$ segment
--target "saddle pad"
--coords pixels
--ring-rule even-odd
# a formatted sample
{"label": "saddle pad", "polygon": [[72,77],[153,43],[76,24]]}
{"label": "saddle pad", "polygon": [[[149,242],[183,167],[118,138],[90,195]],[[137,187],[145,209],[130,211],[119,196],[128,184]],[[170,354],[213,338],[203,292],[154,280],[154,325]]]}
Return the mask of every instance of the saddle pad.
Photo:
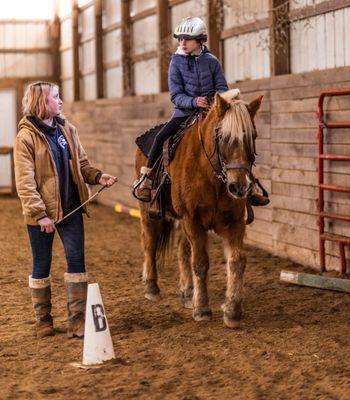
{"label": "saddle pad", "polygon": [[136,138],[136,143],[139,148],[144,155],[144,156],[148,157],[151,148],[154,141],[155,137],[160,130],[162,129],[165,124],[164,122],[163,124],[157,125]]}

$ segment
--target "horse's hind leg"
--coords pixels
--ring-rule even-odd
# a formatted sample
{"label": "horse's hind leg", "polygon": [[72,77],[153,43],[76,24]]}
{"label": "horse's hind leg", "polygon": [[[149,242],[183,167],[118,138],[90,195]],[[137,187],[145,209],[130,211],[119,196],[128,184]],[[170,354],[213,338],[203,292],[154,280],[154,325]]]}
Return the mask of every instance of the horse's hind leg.
{"label": "horse's hind leg", "polygon": [[192,300],[193,294],[193,284],[191,266],[191,249],[190,244],[182,228],[180,230],[178,244],[178,254],[180,277],[180,294],[182,303],[185,308],[193,308],[193,304]]}
{"label": "horse's hind leg", "polygon": [[224,235],[221,231],[220,234],[223,237],[225,250],[227,261],[227,282],[226,299],[223,306],[224,316],[224,324],[230,328],[238,328],[240,325],[240,321],[242,317],[243,282],[243,277],[246,264],[246,257],[243,251],[243,240],[245,229],[244,223],[236,225],[230,229],[225,230]]}
{"label": "horse's hind leg", "polygon": [[161,232],[161,226],[160,222],[154,220],[150,221],[149,217],[141,212],[141,233],[142,245],[144,253],[143,274],[143,281],[145,289],[145,297],[152,301],[158,301],[160,298],[160,291],[157,282],[157,267],[156,262],[157,244],[160,238]]}

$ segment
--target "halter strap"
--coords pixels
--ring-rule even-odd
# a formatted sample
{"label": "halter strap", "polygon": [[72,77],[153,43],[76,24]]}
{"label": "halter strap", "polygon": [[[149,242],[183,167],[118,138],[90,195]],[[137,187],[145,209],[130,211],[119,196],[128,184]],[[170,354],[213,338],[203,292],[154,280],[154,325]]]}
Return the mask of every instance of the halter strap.
{"label": "halter strap", "polygon": [[203,118],[202,113],[201,111],[198,116],[198,128],[197,130],[200,142],[205,155],[212,168],[215,175],[217,177],[223,181],[225,184],[227,181],[226,176],[221,171],[217,171],[217,170],[211,161],[211,158],[206,151],[203,140],[201,134],[201,127]]}
{"label": "halter strap", "polygon": [[235,169],[244,169],[248,171],[246,172],[250,172],[250,168],[249,168],[248,164],[244,163],[231,163],[227,164],[223,163],[223,170],[228,171],[226,170]]}

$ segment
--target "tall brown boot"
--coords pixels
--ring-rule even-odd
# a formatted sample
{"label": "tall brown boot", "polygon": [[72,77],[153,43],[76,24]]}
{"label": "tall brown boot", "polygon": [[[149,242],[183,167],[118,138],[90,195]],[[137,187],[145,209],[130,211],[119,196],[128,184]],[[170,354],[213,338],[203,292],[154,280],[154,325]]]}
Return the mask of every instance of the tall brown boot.
{"label": "tall brown boot", "polygon": [[85,319],[85,314],[87,291],[87,273],[65,273],[64,277],[67,295],[67,308],[68,312],[67,329],[67,336],[72,339],[75,336],[81,338],[84,336]]}
{"label": "tall brown boot", "polygon": [[29,276],[29,283],[36,321],[35,329],[37,338],[41,338],[54,335],[53,320],[51,314],[51,294],[50,277],[45,278],[41,279],[35,279]]}

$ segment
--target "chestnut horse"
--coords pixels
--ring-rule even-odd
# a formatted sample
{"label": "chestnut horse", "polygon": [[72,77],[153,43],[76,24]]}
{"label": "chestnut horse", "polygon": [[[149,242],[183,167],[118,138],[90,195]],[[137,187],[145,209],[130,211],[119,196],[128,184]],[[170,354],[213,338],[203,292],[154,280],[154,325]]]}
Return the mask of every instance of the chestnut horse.
{"label": "chestnut horse", "polygon": [[[157,282],[157,263],[166,250],[166,245],[169,241],[173,218],[180,220],[180,232],[178,252],[180,275],[180,291],[183,305],[188,308],[193,308],[193,318],[197,321],[206,320],[211,317],[207,287],[207,275],[209,267],[209,261],[207,249],[207,231],[212,230],[222,238],[227,264],[227,278],[226,299],[223,305],[224,323],[231,328],[239,327],[242,314],[243,276],[246,264],[246,259],[243,249],[243,240],[245,232],[245,214],[246,198],[251,188],[251,171],[252,153],[254,158],[254,140],[256,135],[254,117],[261,104],[262,95],[249,104],[241,100],[237,89],[232,89],[220,95],[216,94],[215,99],[202,123],[193,124],[185,134],[168,169],[171,180],[171,193],[172,205],[176,215],[168,215],[162,220],[149,219],[148,204],[140,202],[142,244],[144,253],[143,276],[146,298],[154,301],[158,300],[160,291]],[[139,178],[140,167],[146,163],[145,158],[138,149],[136,157],[137,178]]]}

